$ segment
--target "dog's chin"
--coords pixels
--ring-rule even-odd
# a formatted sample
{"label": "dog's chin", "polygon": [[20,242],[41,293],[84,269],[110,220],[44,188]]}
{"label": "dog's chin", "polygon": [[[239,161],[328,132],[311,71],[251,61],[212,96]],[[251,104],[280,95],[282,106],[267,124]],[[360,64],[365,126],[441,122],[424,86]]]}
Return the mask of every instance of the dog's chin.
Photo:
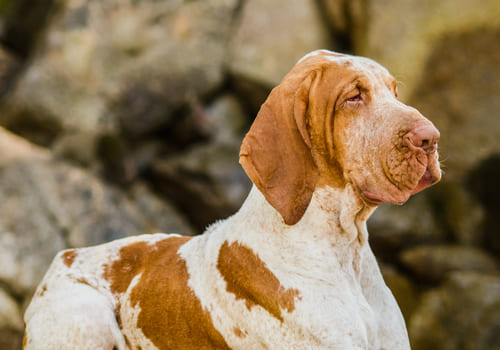
{"label": "dog's chin", "polygon": [[404,193],[399,190],[391,193],[387,191],[388,192],[375,192],[367,190],[360,191],[363,201],[369,205],[378,206],[386,202],[394,204],[402,205],[407,201],[411,194],[409,193]]}
{"label": "dog's chin", "polygon": [[373,190],[366,188],[360,188],[360,193],[363,200],[366,203],[373,206],[377,206],[386,202],[398,205],[402,205],[413,195],[431,186],[440,180],[441,174],[440,170],[436,171],[426,168],[424,172],[416,184],[411,186],[398,186],[388,179],[387,180],[388,183],[382,188]]}

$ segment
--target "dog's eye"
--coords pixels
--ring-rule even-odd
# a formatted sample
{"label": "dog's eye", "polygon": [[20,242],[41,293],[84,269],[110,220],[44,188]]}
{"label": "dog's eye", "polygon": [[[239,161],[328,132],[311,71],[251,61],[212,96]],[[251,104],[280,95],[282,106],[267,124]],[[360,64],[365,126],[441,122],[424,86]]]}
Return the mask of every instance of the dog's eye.
{"label": "dog's eye", "polygon": [[346,101],[349,102],[356,102],[361,101],[361,94],[358,94],[352,97],[347,99]]}

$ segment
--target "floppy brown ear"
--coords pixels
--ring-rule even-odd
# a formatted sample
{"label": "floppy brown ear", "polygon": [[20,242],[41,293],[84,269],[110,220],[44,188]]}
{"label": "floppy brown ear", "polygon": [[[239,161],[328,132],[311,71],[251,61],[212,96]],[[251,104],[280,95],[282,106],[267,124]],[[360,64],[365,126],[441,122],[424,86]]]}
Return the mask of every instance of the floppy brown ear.
{"label": "floppy brown ear", "polygon": [[286,224],[291,225],[295,224],[301,219],[309,204],[318,179],[318,170],[314,162],[311,151],[311,143],[307,127],[307,114],[310,87],[317,75],[313,72],[305,77],[297,77],[285,78],[281,84],[272,91],[261,108],[252,126],[242,142],[239,161],[252,181],[263,194],[268,202],[280,213]]}

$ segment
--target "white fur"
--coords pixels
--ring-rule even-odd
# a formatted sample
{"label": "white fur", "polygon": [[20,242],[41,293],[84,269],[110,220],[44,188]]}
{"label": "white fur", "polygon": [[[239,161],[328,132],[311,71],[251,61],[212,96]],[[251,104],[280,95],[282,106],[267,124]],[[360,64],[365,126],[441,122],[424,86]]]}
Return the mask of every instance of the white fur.
{"label": "white fur", "polygon": [[[232,349],[271,349],[406,350],[410,348],[404,321],[394,298],[385,284],[368,242],[366,223],[374,208],[363,203],[349,180],[343,188],[316,188],[306,212],[297,224],[289,226],[254,185],[244,204],[236,214],[209,227],[203,235],[193,238],[183,245],[178,252],[185,262],[189,276],[188,284],[203,307],[209,313],[213,324]],[[118,258],[122,247],[138,242],[154,243],[173,235],[155,234],[127,238],[96,247],[79,249],[73,264],[66,265],[60,254],[56,257],[25,314],[27,344],[25,350],[117,349],[129,350],[122,333],[133,343],[144,350],[157,348],[137,327],[137,319],[141,310],[139,304],[131,305],[129,297],[114,295],[103,276],[104,268]],[[262,307],[256,305],[249,308],[244,301],[227,290],[227,284],[217,267],[220,248],[226,242],[230,244],[236,242],[252,250],[278,280],[283,289],[293,289],[299,292],[292,310],[281,310],[282,320],[275,317]],[[321,54],[334,61],[345,60],[350,62],[349,58],[334,56],[328,50],[318,50],[301,59]],[[122,329],[118,325],[115,313],[120,304]],[[357,57],[360,65],[371,65],[373,61]],[[132,281],[129,292],[142,276],[137,275]],[[371,129],[358,127],[359,132]]]}
{"label": "white fur", "polygon": [[[211,316],[214,325],[232,349],[345,349],[402,350],[410,348],[404,322],[394,298],[384,283],[375,259],[367,242],[366,220],[372,212],[359,203],[350,185],[341,190],[329,188],[317,189],[305,214],[295,226],[285,225],[280,215],[266,201],[260,192],[254,187],[240,210],[233,216],[210,227],[205,234],[191,239],[178,251],[185,260],[190,276],[189,285]],[[121,247],[141,240],[152,243],[172,235],[155,234],[132,237],[96,247],[78,250],[78,256],[71,268],[64,265],[58,255],[42,283],[48,288],[43,297],[35,297],[26,312],[27,336],[35,341],[26,345],[26,349],[112,349],[100,344],[116,344],[117,350],[127,349],[114,316],[117,301],[109,290],[109,283],[102,278],[102,266],[116,258]],[[300,291],[300,298],[296,299],[294,310],[290,313],[283,309],[283,323],[258,305],[248,309],[245,302],[226,290],[226,283],[216,267],[220,246],[227,241],[240,243],[253,250],[278,279],[284,288],[294,288]],[[127,332],[127,337],[145,349],[157,349],[141,332]],[[122,327],[129,329],[133,328],[140,310],[129,305],[121,319],[130,321]],[[244,338],[234,335],[235,326],[246,334]],[[83,277],[88,284],[78,283]]]}
{"label": "white fur", "polygon": [[[210,310],[214,323],[233,349],[410,349],[404,322],[396,302],[384,282],[370,248],[367,243],[365,221],[369,215],[347,186],[345,190],[317,189],[302,220],[294,226],[285,225],[281,217],[266,201],[260,192],[254,187],[240,211],[226,220],[215,224],[207,233],[183,246],[180,251],[187,264],[190,274],[190,285],[206,309]],[[219,248],[225,241],[236,241],[252,249],[266,264],[284,288],[295,288],[301,291],[301,299],[295,303],[296,309],[290,313],[284,312],[284,323],[279,321],[262,308],[254,307],[249,311],[244,302],[226,291],[226,284],[216,267]],[[249,334],[246,338],[237,337],[232,330],[236,326]]]}

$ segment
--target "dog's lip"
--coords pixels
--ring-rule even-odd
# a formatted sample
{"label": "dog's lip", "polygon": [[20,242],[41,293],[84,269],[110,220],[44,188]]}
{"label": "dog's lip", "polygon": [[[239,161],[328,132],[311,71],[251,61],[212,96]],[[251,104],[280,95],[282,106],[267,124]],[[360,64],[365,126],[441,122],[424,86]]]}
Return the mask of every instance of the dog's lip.
{"label": "dog's lip", "polygon": [[413,195],[436,183],[439,180],[432,173],[430,169],[427,167],[423,175],[413,190],[411,191],[411,195]]}

